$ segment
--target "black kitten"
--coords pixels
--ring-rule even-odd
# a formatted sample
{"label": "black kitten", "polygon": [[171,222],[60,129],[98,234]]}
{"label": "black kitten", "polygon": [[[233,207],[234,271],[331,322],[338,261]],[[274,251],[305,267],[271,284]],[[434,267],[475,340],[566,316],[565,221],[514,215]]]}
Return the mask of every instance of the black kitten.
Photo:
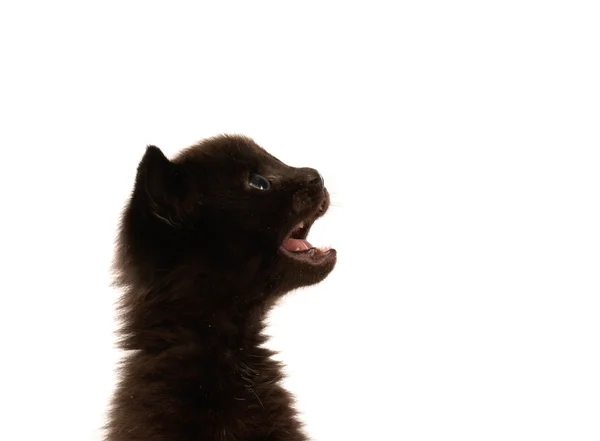
{"label": "black kitten", "polygon": [[241,136],[220,136],[202,142],[185,150],[170,162],[157,147],[149,146],[139,165],[135,187],[122,219],[116,260],[117,284],[125,290],[121,302],[122,322],[120,346],[129,352],[120,370],[121,380],[114,395],[107,430],[107,440],[218,441],[306,440],[293,407],[293,397],[280,385],[282,367],[271,358],[272,352],[264,348],[263,321],[270,307],[289,290],[321,282],[333,270],[336,260],[336,250],[314,248],[305,240],[312,223],[329,209],[329,196],[320,173],[310,168],[293,168],[279,161],[249,139]]}

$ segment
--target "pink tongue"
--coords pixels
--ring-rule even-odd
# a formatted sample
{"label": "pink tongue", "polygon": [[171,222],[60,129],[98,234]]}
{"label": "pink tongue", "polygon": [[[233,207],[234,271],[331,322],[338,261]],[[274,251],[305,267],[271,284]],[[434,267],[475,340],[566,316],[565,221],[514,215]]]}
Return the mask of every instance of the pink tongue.
{"label": "pink tongue", "polygon": [[294,252],[295,251],[304,251],[313,247],[308,241],[299,239],[288,238],[284,240],[282,245],[286,250]]}

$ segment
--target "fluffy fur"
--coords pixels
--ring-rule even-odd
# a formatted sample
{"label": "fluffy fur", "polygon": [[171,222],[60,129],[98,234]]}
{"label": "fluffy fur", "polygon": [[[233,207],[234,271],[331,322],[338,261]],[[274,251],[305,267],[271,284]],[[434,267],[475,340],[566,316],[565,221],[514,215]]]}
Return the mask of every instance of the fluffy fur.
{"label": "fluffy fur", "polygon": [[[335,250],[313,252],[313,258],[299,258],[281,246],[292,230],[297,238],[304,239],[313,221],[328,209],[329,197],[322,178],[314,169],[290,167],[277,159],[245,136],[222,136],[206,140],[184,150],[171,161],[156,147],[149,146],[139,165],[133,191],[122,217],[115,263],[117,285],[122,289],[120,345],[128,353],[120,368],[120,380],[113,398],[107,426],[106,441],[213,441],[306,440],[293,406],[293,398],[280,384],[282,373],[280,364],[271,358],[273,353],[264,347],[263,321],[271,306],[283,295],[293,289],[321,282],[336,265]],[[248,183],[255,173],[268,179],[271,188],[260,190]],[[302,221],[303,228],[295,228]]]}

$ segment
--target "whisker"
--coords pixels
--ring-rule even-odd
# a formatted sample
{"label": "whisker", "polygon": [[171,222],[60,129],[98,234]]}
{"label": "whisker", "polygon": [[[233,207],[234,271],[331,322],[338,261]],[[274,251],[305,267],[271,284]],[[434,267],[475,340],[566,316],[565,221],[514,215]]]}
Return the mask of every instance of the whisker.
{"label": "whisker", "polygon": [[258,395],[256,393],[251,387],[246,388],[254,394],[261,405],[261,406],[264,410],[264,406]]}

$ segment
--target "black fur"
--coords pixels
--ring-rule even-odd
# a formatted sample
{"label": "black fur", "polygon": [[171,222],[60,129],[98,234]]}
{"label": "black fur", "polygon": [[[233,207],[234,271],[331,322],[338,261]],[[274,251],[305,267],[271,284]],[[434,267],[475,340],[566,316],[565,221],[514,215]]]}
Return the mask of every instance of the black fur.
{"label": "black fur", "polygon": [[[183,151],[173,160],[168,160],[157,147],[149,146],[138,168],[134,190],[123,214],[115,263],[117,285],[124,290],[120,306],[122,322],[120,346],[128,352],[120,370],[120,380],[113,398],[107,426],[107,440],[213,441],[306,440],[293,406],[293,398],[280,384],[282,373],[280,364],[272,359],[272,352],[264,348],[263,321],[271,306],[283,295],[293,289],[321,282],[336,265],[335,250],[323,253],[317,263],[294,258],[281,249],[282,242],[299,221],[306,222],[298,237],[305,238],[312,222],[327,210],[330,199],[319,174],[314,169],[289,167],[247,138],[239,136],[221,136],[206,140]],[[254,172],[270,180],[271,186],[267,191],[254,188],[247,183]]]}

